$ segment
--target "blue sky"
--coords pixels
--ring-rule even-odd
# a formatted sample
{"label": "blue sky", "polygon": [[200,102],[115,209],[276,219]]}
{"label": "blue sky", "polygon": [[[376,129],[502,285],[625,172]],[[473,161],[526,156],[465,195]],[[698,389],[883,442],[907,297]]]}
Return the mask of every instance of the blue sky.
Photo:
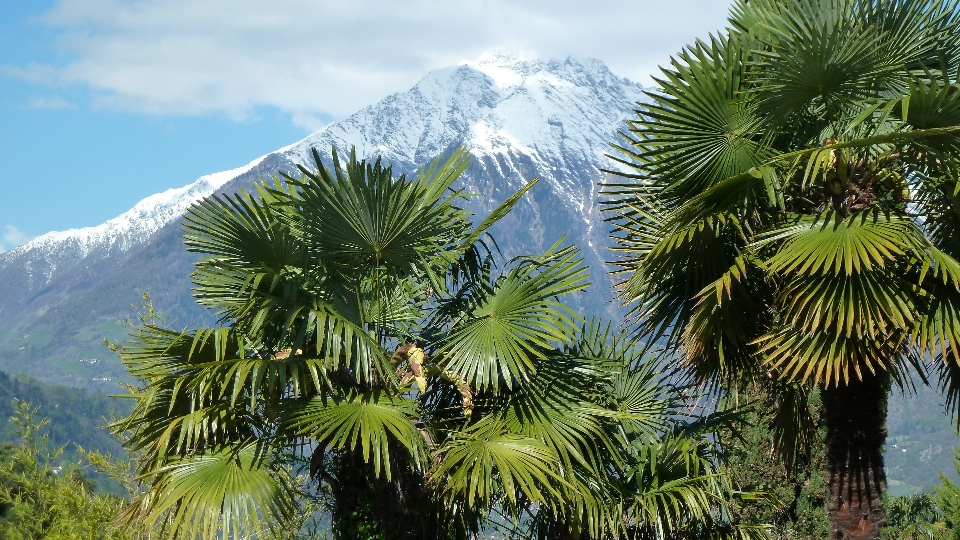
{"label": "blue sky", "polygon": [[242,165],[394,92],[406,90],[428,71],[474,58],[493,48],[560,58],[570,55],[600,58],[616,73],[643,82],[681,46],[722,26],[729,0],[546,1],[470,0],[359,0],[347,3],[315,0],[57,0],[0,0],[0,249],[10,249],[43,232],[96,225],[123,212],[147,195],[190,183],[202,175]]}

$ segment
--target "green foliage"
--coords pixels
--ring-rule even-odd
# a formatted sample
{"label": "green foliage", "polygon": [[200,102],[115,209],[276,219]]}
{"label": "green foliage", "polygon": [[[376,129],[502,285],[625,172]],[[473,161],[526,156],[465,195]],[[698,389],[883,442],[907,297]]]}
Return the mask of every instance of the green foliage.
{"label": "green foliage", "polygon": [[[933,489],[934,495],[930,497],[947,529],[944,538],[955,540],[960,538],[960,485],[941,472],[940,477],[941,483]],[[960,475],[960,454],[955,448],[954,453],[954,465],[956,472]]]}
{"label": "green foliage", "polygon": [[[47,385],[27,376],[11,376],[0,371],[0,418],[9,418],[15,414],[14,399],[28,400],[42,412],[43,416],[51,420],[47,428],[50,443],[56,447],[65,446],[65,456],[72,460],[80,457],[73,445],[115,453],[121,450],[119,442],[103,426],[112,416],[127,413],[126,404],[109,398],[102,394],[59,385]],[[0,422],[0,441],[14,442],[16,435],[16,424]]]}
{"label": "green foliage", "polygon": [[[883,502],[887,512],[888,529],[884,531],[883,539],[926,540],[954,540],[960,538],[960,485],[941,471],[939,475],[940,483],[933,486],[933,493],[924,492],[888,498]],[[960,475],[960,454],[956,448],[953,452],[955,471]]]}
{"label": "green foliage", "polygon": [[[787,540],[816,540],[829,537],[829,525],[824,507],[827,497],[827,481],[823,451],[823,444],[826,433],[821,415],[822,407],[818,395],[814,395],[807,404],[809,416],[815,427],[814,438],[808,446],[810,453],[799,457],[794,468],[787,468],[776,454],[774,418],[769,406],[773,399],[760,388],[755,386],[736,397],[748,405],[737,413],[730,424],[718,433],[724,448],[724,464],[734,486],[739,491],[764,493],[766,497],[742,500],[733,506],[734,517],[747,523],[770,523],[772,538]],[[728,399],[728,405],[733,406],[734,399]]]}
{"label": "green foliage", "polygon": [[[119,521],[117,517],[134,510],[130,499],[142,492],[142,480],[137,478],[131,461],[99,452],[79,449],[79,460],[64,461],[64,447],[51,447],[50,433],[54,427],[49,418],[39,418],[37,408],[17,399],[10,422],[16,432],[18,444],[0,443],[0,538],[14,540],[136,540],[156,537],[169,523],[162,524],[161,531],[154,531],[139,525]],[[263,540],[300,540],[326,538],[326,526],[315,518],[323,502],[307,490],[307,475],[290,477],[290,513],[275,527],[254,527],[250,529],[251,536]],[[92,469],[99,473],[98,477],[112,480],[124,494],[100,493],[85,471]],[[210,474],[193,476],[210,481]]]}
{"label": "green foliage", "polygon": [[957,537],[956,533],[944,520],[944,516],[937,504],[938,497],[932,497],[925,493],[889,498],[884,501],[887,517],[887,526],[883,533],[883,540],[944,540]]}
{"label": "green foliage", "polygon": [[0,538],[12,540],[124,540],[144,537],[142,528],[112,528],[112,522],[117,514],[128,503],[115,495],[96,494],[93,486],[77,463],[61,466],[55,466],[60,460],[63,448],[51,450],[46,429],[50,420],[37,418],[37,408],[31,408],[26,402],[18,401],[11,421],[20,440],[17,446],[7,443],[0,445]]}
{"label": "green foliage", "polygon": [[[667,337],[681,346],[681,362],[694,377],[728,386],[771,369],[780,378],[831,385],[881,369],[900,374],[917,364],[918,355],[928,350],[942,360],[955,359],[953,318],[958,266],[948,239],[937,227],[949,227],[960,156],[954,125],[930,127],[925,109],[951,107],[960,92],[956,77],[960,47],[953,37],[960,28],[955,2],[798,2],[741,2],[733,8],[730,30],[708,42],[700,42],[681,53],[660,80],[661,88],[624,135],[623,160],[635,168],[635,182],[606,188],[628,277],[621,289],[624,301],[633,302],[639,334],[653,338]],[[936,227],[922,227],[912,216],[917,212],[937,222]],[[924,88],[936,88],[935,98],[912,100]]]}
{"label": "green foliage", "polygon": [[[636,336],[667,345],[679,371],[693,384],[731,395],[757,384],[766,386],[767,406],[774,414],[774,443],[789,469],[815,439],[803,398],[818,387],[824,390],[833,497],[859,501],[860,509],[837,504],[835,527],[853,535],[860,515],[874,528],[884,521],[875,494],[883,485],[880,455],[885,433],[880,402],[887,379],[909,388],[913,376],[937,378],[952,409],[960,402],[960,277],[957,194],[960,189],[960,124],[956,113],[960,95],[960,2],[916,0],[865,2],[846,0],[744,0],[734,3],[726,31],[684,48],[663,71],[658,88],[622,134],[619,161],[633,169],[621,183],[605,186],[604,196],[620,254],[621,300],[631,306]],[[850,398],[865,388],[877,389],[867,405]]]}
{"label": "green foliage", "polygon": [[[126,404],[99,393],[58,385],[47,385],[30,377],[19,375],[14,377],[0,371],[0,418],[9,418],[16,412],[13,404],[16,399],[27,400],[38,408],[43,416],[51,420],[45,429],[51,446],[64,449],[59,462],[52,465],[61,465],[83,461],[79,447],[119,456],[123,451],[122,446],[105,426],[114,416],[124,414],[129,410]],[[124,492],[119,484],[90,467],[83,467],[84,472],[94,480],[100,490],[118,494]],[[0,422],[0,442],[17,442],[16,424],[9,422]]]}

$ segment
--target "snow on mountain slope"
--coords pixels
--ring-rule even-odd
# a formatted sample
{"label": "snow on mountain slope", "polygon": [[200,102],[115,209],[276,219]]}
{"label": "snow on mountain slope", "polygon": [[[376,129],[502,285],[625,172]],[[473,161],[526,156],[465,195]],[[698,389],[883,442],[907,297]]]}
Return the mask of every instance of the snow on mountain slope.
{"label": "snow on mountain slope", "polygon": [[[0,256],[0,323],[30,305],[30,311],[38,313],[92,287],[149,243],[155,232],[174,222],[192,203],[216,191],[231,191],[248,186],[259,177],[294,170],[297,163],[312,164],[311,148],[317,148],[324,157],[332,146],[345,153],[352,145],[364,157],[380,156],[398,172],[412,173],[429,160],[459,145],[469,148],[475,161],[464,177],[464,187],[480,196],[471,201],[471,208],[482,214],[536,175],[543,181],[510,217],[497,238],[508,254],[541,249],[572,228],[570,240],[584,247],[589,264],[600,268],[606,255],[603,248],[605,233],[596,203],[596,184],[604,179],[598,168],[612,165],[604,155],[625,118],[632,116],[635,102],[643,99],[642,86],[613,74],[598,60],[549,60],[498,53],[429,73],[410,90],[392,95],[289,146],[262,157],[241,168],[205,176],[190,185],[148,197],[131,210],[99,226],[47,234]],[[170,272],[173,268],[157,268],[156,272]]]}
{"label": "snow on mountain slope", "polygon": [[0,255],[0,260],[14,259],[33,250],[43,250],[70,245],[74,248],[76,256],[84,257],[98,250],[115,250],[124,251],[143,242],[158,230],[171,221],[183,215],[187,208],[196,202],[210,195],[225,184],[255,166],[262,158],[243,167],[204,176],[191,184],[180,188],[173,188],[147,197],[140,201],[130,210],[97,226],[46,233],[15,249]]}
{"label": "snow on mountain slope", "polygon": [[515,152],[531,157],[540,168],[541,178],[559,183],[558,170],[569,164],[609,165],[607,154],[612,137],[632,111],[634,104],[645,99],[641,85],[616,76],[600,61],[569,58],[563,61],[522,57],[496,52],[475,61],[431,72],[409,91],[396,94],[277,152],[297,162],[310,161],[309,151],[313,146],[325,151],[331,145],[343,149],[355,144],[359,153],[369,156],[379,154],[388,162],[416,166],[457,144],[464,144],[476,158],[496,157]]}
{"label": "snow on mountain slope", "polygon": [[354,145],[362,156],[380,155],[397,170],[410,172],[436,156],[461,144],[470,150],[476,164],[464,176],[465,187],[482,196],[473,209],[483,213],[536,175],[549,187],[550,196],[528,199],[517,223],[529,228],[536,241],[527,242],[518,233],[514,246],[522,250],[541,249],[572,227],[571,239],[590,252],[587,261],[598,268],[606,257],[603,247],[605,234],[597,203],[597,184],[605,179],[598,169],[615,165],[606,156],[617,131],[632,114],[636,102],[646,100],[641,85],[615,75],[599,60],[546,60],[499,53],[430,73],[409,91],[395,94],[276,153],[287,163],[312,163],[311,148],[317,148],[324,157],[332,146],[342,152]]}
{"label": "snow on mountain slope", "polygon": [[172,189],[144,198],[131,209],[117,217],[97,226],[46,233],[10,251],[0,254],[0,315],[41,291],[56,279],[77,271],[79,264],[85,268],[112,257],[119,257],[141,246],[155,233],[167,224],[183,215],[189,206],[213,193],[223,185],[257,165],[261,158],[243,167],[204,176],[188,186]]}

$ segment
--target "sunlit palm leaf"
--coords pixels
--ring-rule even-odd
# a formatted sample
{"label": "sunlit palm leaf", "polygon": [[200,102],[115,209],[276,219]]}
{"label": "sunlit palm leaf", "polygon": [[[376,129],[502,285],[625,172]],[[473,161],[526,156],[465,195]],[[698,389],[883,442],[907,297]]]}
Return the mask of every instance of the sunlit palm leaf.
{"label": "sunlit palm leaf", "polygon": [[522,494],[534,503],[547,501],[549,496],[560,498],[560,493],[554,485],[563,482],[556,467],[557,457],[545,444],[533,438],[509,434],[503,425],[495,421],[487,421],[459,434],[441,448],[441,461],[432,475],[438,481],[442,480],[451,496],[461,497],[470,505],[481,503],[487,506],[497,493],[502,493],[510,503],[516,504],[518,495]]}
{"label": "sunlit palm leaf", "polygon": [[[667,180],[664,185],[671,197],[682,199],[710,187],[720,180],[745,171],[760,163],[766,152],[758,136],[758,120],[738,97],[743,66],[740,42],[726,35],[681,51],[673,65],[674,70],[664,70],[664,80],[658,80],[662,91],[648,94],[654,101],[641,110],[641,119],[631,124],[631,143],[636,149],[633,155],[651,176]],[[657,137],[647,137],[649,132],[657,132]]]}
{"label": "sunlit palm leaf", "polygon": [[666,538],[692,524],[708,524],[716,517],[715,510],[718,504],[722,504],[725,480],[712,463],[711,454],[706,440],[700,438],[674,437],[669,436],[660,440],[639,444],[635,448],[635,466],[627,470],[624,480],[632,486],[629,497],[624,501],[626,514],[634,520],[639,531],[655,532],[657,538]]}
{"label": "sunlit palm leaf", "polygon": [[[190,209],[184,218],[184,238],[189,250],[204,254],[194,274],[195,294],[200,303],[220,310],[223,315],[235,319],[243,315],[250,296],[259,288],[261,283],[270,290],[291,286],[287,281],[296,274],[295,268],[303,261],[302,245],[280,218],[285,209],[276,206],[277,200],[262,185],[256,185],[256,196],[243,191],[230,196],[216,196],[202,201]],[[286,189],[278,183],[273,189],[282,192]]]}
{"label": "sunlit palm leaf", "polygon": [[258,443],[248,442],[181,458],[147,474],[145,478],[151,487],[150,491],[138,498],[130,508],[129,516],[152,522],[168,520],[168,537],[173,538],[175,534],[212,540],[220,538],[244,538],[246,533],[259,519],[281,520],[292,511],[292,487],[285,479],[286,475],[269,463],[269,451]]}
{"label": "sunlit palm leaf", "polygon": [[761,242],[783,239],[788,241],[766,264],[774,272],[812,275],[830,272],[849,275],[858,272],[882,268],[893,259],[906,253],[923,251],[925,239],[911,220],[902,217],[865,212],[849,219],[829,211],[822,215],[804,216],[788,227],[768,233]]}
{"label": "sunlit palm leaf", "polygon": [[612,376],[602,387],[605,393],[605,400],[608,407],[622,414],[616,417],[621,439],[623,443],[635,437],[649,438],[666,431],[669,424],[668,419],[672,411],[679,407],[676,388],[664,380],[664,365],[648,357],[641,362],[628,364],[613,372]]}
{"label": "sunlit palm leaf", "polygon": [[[960,64],[960,3],[955,0],[876,2],[837,0],[738,0],[732,9],[732,37],[712,41],[677,56],[661,78],[662,90],[632,123],[618,162],[634,169],[622,181],[603,189],[618,245],[621,298],[634,309],[636,335],[659,340],[695,381],[730,390],[751,381],[772,386],[781,445],[804,445],[803,393],[814,385],[832,386],[885,370],[902,386],[925,359],[932,359],[953,406],[960,396],[956,344],[960,336],[957,258],[960,254],[960,150],[957,78]],[[745,151],[745,160],[717,160],[723,143],[718,136],[711,154],[691,123],[702,116],[705,128],[726,135],[733,149]],[[704,105],[726,102],[728,126],[749,119],[739,130],[720,131]],[[669,152],[688,143],[683,155]],[[679,186],[692,186],[678,197]]]}
{"label": "sunlit palm leaf", "polygon": [[[660,243],[638,263],[634,275],[620,287],[623,297],[638,299],[634,312],[637,335],[652,341],[668,336],[672,340],[677,338],[697,309],[697,296],[705,288],[722,278],[740,255],[741,229],[734,220],[708,219],[685,228],[665,235]],[[704,257],[703,253],[710,253],[711,257]]]}
{"label": "sunlit palm leaf", "polygon": [[960,87],[956,84],[952,84],[947,80],[930,78],[928,79],[914,79],[910,81],[910,90],[909,95],[904,97],[899,107],[902,118],[907,123],[917,129],[939,128],[953,126],[960,124]]}
{"label": "sunlit palm leaf", "polygon": [[389,480],[392,473],[390,454],[391,445],[403,447],[409,452],[413,463],[422,466],[426,455],[424,438],[413,422],[416,417],[416,407],[414,402],[406,398],[372,394],[362,394],[336,400],[318,397],[305,401],[293,401],[284,405],[287,411],[282,421],[285,426],[301,435],[312,438],[319,444],[328,448],[355,450],[359,448],[365,461],[373,463],[375,475],[379,475],[383,472]]}
{"label": "sunlit palm leaf", "polygon": [[574,328],[575,313],[559,301],[559,296],[585,289],[586,271],[576,249],[568,248],[549,253],[541,258],[533,258],[519,261],[505,276],[501,277],[471,313],[469,320],[453,328],[437,354],[445,358],[446,367],[476,388],[499,387],[503,378],[508,386],[525,383],[535,370],[534,359],[543,357],[545,352],[572,335]]}
{"label": "sunlit palm leaf", "polygon": [[[285,267],[299,264],[302,258],[299,242],[278,218],[285,210],[277,205],[278,200],[265,185],[255,185],[255,195],[242,190],[235,194],[223,196],[215,195],[199,202],[188,210],[184,217],[184,240],[189,250],[213,257],[219,261],[254,270],[269,268],[277,271]],[[275,192],[284,193],[289,189],[276,182],[272,188]]]}
{"label": "sunlit palm leaf", "polygon": [[822,2],[807,0],[789,0],[778,5],[766,1],[753,12],[759,14],[759,25],[752,28],[759,42],[756,66],[759,70],[756,81],[764,90],[758,101],[761,111],[783,119],[808,107],[823,107],[826,115],[835,115],[854,108],[880,86],[893,86],[902,80],[903,56],[890,53],[883,29],[862,19],[857,3],[841,0]]}
{"label": "sunlit palm leaf", "polygon": [[885,273],[866,272],[849,276],[805,276],[789,280],[783,285],[781,302],[783,321],[803,332],[812,333],[827,331],[846,337],[853,336],[869,340],[882,340],[890,334],[912,326],[917,308],[916,285]]}
{"label": "sunlit palm leaf", "polygon": [[500,412],[493,415],[500,418],[508,432],[541,441],[559,458],[566,471],[571,471],[577,465],[599,470],[601,466],[601,453],[609,452],[615,443],[608,435],[606,418],[612,413],[592,401],[611,372],[609,360],[579,358],[554,354],[536,362],[537,368],[529,382],[507,396],[499,406]]}

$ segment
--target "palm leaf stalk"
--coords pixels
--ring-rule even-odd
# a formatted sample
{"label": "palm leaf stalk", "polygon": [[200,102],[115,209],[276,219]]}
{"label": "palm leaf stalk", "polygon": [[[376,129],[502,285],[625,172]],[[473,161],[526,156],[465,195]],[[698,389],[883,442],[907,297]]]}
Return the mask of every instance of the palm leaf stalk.
{"label": "palm leaf stalk", "polygon": [[[886,396],[891,385],[910,388],[913,378],[939,377],[954,410],[957,406],[958,327],[958,203],[960,158],[960,6],[957,1],[741,0],[732,6],[729,28],[680,52],[658,80],[660,88],[623,132],[616,159],[633,170],[621,183],[607,185],[604,196],[618,246],[621,299],[631,305],[637,337],[667,343],[679,366],[693,382],[730,394],[750,384],[822,388],[828,425],[829,513],[835,538],[877,538],[884,519],[881,500],[885,487],[881,450],[885,437]],[[802,455],[804,419],[789,414],[805,407],[777,406],[780,448],[789,460]]]}

